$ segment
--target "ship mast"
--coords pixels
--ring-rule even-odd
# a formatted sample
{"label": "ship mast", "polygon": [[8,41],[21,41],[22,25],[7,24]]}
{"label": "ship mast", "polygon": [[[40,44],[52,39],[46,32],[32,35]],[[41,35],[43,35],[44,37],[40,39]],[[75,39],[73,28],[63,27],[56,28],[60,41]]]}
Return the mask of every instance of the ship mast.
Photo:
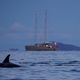
{"label": "ship mast", "polygon": [[47,40],[47,10],[45,10],[45,14],[44,21],[44,42],[48,41]]}
{"label": "ship mast", "polygon": [[[44,23],[44,37],[43,40],[44,38],[44,43],[47,42],[47,10],[45,10]],[[37,13],[35,13],[35,17],[34,24],[34,30],[35,28],[34,33],[34,41],[36,44],[37,40],[37,36],[38,38],[37,33]]]}
{"label": "ship mast", "polygon": [[34,32],[34,36],[35,40],[34,38],[35,44],[37,41],[37,13],[35,13],[35,17],[34,24],[34,30],[35,28]]}

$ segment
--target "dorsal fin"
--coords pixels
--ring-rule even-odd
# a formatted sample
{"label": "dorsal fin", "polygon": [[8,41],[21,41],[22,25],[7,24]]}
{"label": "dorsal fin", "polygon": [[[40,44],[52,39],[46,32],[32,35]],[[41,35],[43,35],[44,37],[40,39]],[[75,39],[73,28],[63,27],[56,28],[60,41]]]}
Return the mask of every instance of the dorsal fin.
{"label": "dorsal fin", "polygon": [[10,54],[8,54],[8,56],[4,59],[3,63],[9,63]]}

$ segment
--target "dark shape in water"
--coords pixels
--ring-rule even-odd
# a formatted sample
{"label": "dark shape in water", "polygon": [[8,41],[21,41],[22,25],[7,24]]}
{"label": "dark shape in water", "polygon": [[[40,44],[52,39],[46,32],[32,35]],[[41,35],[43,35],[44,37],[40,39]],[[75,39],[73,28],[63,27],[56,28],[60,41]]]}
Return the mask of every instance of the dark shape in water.
{"label": "dark shape in water", "polygon": [[79,61],[73,60],[75,61],[72,61],[61,63],[56,64],[56,66],[70,66],[79,65],[80,63],[80,61]]}
{"label": "dark shape in water", "polygon": [[74,69],[73,69],[69,71],[76,72],[80,72],[80,70]]}
{"label": "dark shape in water", "polygon": [[41,65],[45,65],[51,63],[49,62],[35,62],[37,63],[32,63],[31,66],[34,66],[40,64]]}
{"label": "dark shape in water", "polygon": [[10,68],[17,67],[21,67],[19,65],[12,63],[9,61],[10,55],[10,53],[4,60],[1,64],[0,62],[0,67],[5,68]]}

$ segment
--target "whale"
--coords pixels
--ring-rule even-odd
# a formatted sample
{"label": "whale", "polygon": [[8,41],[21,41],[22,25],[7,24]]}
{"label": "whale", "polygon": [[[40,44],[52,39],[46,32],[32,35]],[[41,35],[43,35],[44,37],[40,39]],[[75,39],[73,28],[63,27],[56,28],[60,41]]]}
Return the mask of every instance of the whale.
{"label": "whale", "polygon": [[22,67],[19,65],[15,64],[11,62],[10,61],[10,55],[9,53],[5,59],[4,59],[2,63],[0,63],[0,67],[3,68],[9,68],[18,67]]}

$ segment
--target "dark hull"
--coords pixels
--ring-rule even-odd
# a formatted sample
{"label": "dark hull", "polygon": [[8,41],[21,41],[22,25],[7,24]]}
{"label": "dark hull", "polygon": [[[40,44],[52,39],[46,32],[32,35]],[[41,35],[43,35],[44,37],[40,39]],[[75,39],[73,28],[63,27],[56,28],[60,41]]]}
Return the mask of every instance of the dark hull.
{"label": "dark hull", "polygon": [[31,46],[25,46],[25,50],[28,51],[56,51],[56,48],[44,47]]}

